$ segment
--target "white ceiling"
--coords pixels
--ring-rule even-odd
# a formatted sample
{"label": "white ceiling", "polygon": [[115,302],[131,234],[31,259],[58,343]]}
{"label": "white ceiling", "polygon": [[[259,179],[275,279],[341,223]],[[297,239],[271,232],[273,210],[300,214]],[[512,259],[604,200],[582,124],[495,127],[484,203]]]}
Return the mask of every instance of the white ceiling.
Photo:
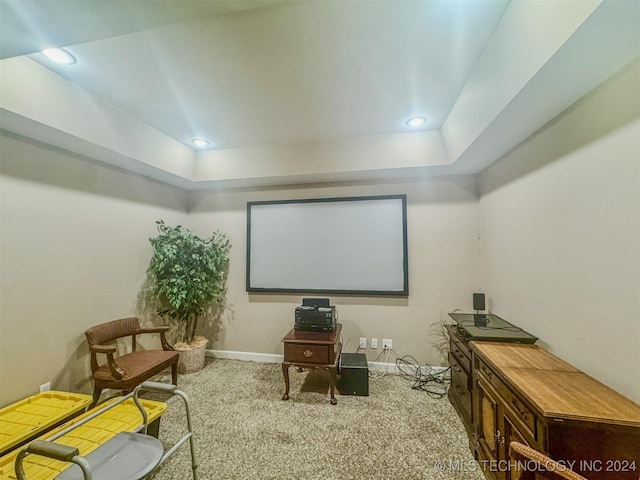
{"label": "white ceiling", "polygon": [[[640,2],[620,0],[583,0],[579,2],[510,0],[246,1],[144,0],[1,0],[2,128],[186,188],[208,188],[216,184],[247,185],[432,173],[476,173],[640,54]],[[63,46],[79,60],[75,65],[57,65],[36,52],[48,46]],[[419,113],[429,119],[422,132],[411,133],[404,120]],[[195,152],[189,140],[199,136],[211,140],[211,150]]]}

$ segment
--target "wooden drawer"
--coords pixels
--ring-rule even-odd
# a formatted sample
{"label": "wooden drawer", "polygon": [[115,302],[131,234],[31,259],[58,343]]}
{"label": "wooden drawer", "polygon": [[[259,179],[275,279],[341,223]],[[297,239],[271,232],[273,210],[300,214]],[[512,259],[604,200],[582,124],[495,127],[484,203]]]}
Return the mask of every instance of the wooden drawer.
{"label": "wooden drawer", "polygon": [[465,383],[463,384],[467,390],[470,390],[472,386],[471,383],[471,377],[469,371],[464,364],[464,363],[459,361],[459,358],[450,352],[449,351],[448,358],[452,373],[452,379],[455,374],[459,379],[464,379]]}
{"label": "wooden drawer", "polygon": [[492,371],[490,367],[481,360],[478,360],[477,369],[478,374],[483,376],[495,389],[503,399],[507,413],[511,419],[522,433],[528,436],[531,442],[536,444],[539,442],[538,433],[536,426],[536,417],[532,410],[520,400],[500,378]]}
{"label": "wooden drawer", "polygon": [[472,403],[470,385],[470,378],[466,370],[456,363],[456,358],[449,352],[449,360],[451,367],[451,382],[449,399],[456,403],[470,422],[471,416]]}
{"label": "wooden drawer", "polygon": [[[471,351],[467,343],[466,343],[459,337],[454,333],[451,337],[451,350],[457,355],[461,357],[464,356],[468,358],[471,363]],[[455,332],[455,327],[453,331]]]}
{"label": "wooden drawer", "polygon": [[303,344],[293,344],[285,343],[284,348],[284,362],[318,364],[332,364],[334,360],[333,356],[334,346]]}
{"label": "wooden drawer", "polygon": [[465,356],[461,350],[457,347],[455,343],[451,342],[451,350],[449,353],[449,364],[453,369],[453,363],[451,363],[453,356],[453,360],[466,370],[468,376],[471,371],[471,360]]}
{"label": "wooden drawer", "polygon": [[536,422],[536,417],[534,413],[518,398],[510,390],[506,390],[503,396],[505,400],[507,414],[519,428],[522,434],[528,435],[529,439],[536,447],[541,441]]}

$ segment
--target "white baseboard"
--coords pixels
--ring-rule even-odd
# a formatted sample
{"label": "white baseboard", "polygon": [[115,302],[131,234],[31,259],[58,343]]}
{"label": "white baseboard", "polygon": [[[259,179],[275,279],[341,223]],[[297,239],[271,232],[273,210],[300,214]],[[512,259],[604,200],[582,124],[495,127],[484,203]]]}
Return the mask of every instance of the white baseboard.
{"label": "white baseboard", "polygon": [[394,375],[399,375],[400,373],[395,363],[373,362],[369,361],[368,364],[370,371],[378,373],[386,372],[387,374]]}
{"label": "white baseboard", "polygon": [[281,363],[285,356],[278,354],[272,354],[249,352],[206,349],[206,356],[210,357],[227,359],[231,359],[269,363]]}
{"label": "white baseboard", "polygon": [[[396,364],[397,363],[372,362],[368,362],[369,368],[371,371],[378,372],[385,372],[389,374],[396,375],[400,375],[400,370]],[[435,366],[430,367],[436,372],[440,372],[445,370],[449,367]]]}
{"label": "white baseboard", "polygon": [[[280,363],[284,360],[284,356],[280,354],[271,354],[250,352],[219,350],[214,350],[208,349],[206,352],[206,356],[215,358],[230,359],[268,363]],[[382,372],[386,371],[388,374],[399,375],[400,372],[395,363],[373,362],[368,362],[370,370],[377,372]],[[438,372],[446,369],[448,367],[434,366],[433,369]]]}

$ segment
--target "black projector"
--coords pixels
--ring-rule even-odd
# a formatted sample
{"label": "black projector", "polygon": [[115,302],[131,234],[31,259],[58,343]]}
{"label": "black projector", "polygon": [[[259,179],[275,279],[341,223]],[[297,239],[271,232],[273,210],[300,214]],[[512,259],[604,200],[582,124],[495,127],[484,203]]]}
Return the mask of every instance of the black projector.
{"label": "black projector", "polygon": [[302,305],[295,308],[295,318],[294,329],[297,331],[324,332],[334,332],[336,325],[335,306],[322,307],[309,305]]}

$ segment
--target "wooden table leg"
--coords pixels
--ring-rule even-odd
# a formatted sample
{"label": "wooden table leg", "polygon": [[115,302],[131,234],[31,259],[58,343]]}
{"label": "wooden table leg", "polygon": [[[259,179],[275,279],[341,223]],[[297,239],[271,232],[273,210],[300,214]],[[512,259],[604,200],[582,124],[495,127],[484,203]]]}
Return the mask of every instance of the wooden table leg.
{"label": "wooden table leg", "polygon": [[284,400],[288,400],[289,398],[289,390],[290,386],[289,381],[289,363],[283,361],[282,365],[282,369],[284,378],[285,386],[285,392],[282,398]]}
{"label": "wooden table leg", "polygon": [[327,370],[329,370],[330,376],[330,398],[331,398],[330,402],[332,405],[336,405],[337,401],[335,397],[335,391],[336,375],[336,371],[335,367],[331,367]]}

